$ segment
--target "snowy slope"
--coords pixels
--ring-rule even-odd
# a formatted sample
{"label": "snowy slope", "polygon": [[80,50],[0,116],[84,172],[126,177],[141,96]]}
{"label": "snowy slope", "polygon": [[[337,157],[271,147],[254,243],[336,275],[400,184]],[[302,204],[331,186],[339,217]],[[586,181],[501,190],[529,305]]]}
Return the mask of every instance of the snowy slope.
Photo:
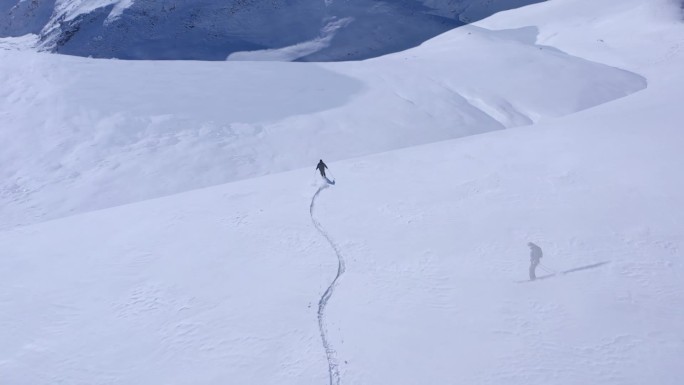
{"label": "snowy slope", "polygon": [[0,6],[0,36],[19,36],[27,33],[40,34],[40,50],[83,56],[129,59],[181,59],[224,60],[230,53],[307,45],[308,49],[277,59],[285,60],[322,61],[358,60],[404,50],[468,21],[477,20],[502,10],[534,3],[541,0],[417,0],[399,1],[359,0],[303,0],[299,1],[277,0],[181,0],[149,1],[119,0],[5,0]]}
{"label": "snowy slope", "polygon": [[647,85],[642,76],[534,44],[535,27],[499,32],[469,25],[447,33],[413,50],[363,62],[317,64],[231,62],[227,63],[108,61],[0,50],[0,79],[5,86],[1,90],[0,139],[9,144],[0,155],[0,228],[156,197],[255,176],[307,166],[321,157],[334,160],[528,124],[574,112],[639,91]]}
{"label": "snowy slope", "polygon": [[[534,125],[329,163],[338,184],[321,190],[312,167],[0,231],[0,379],[11,384],[371,384],[547,384],[673,385],[681,383],[684,351],[684,221],[684,179],[681,175],[684,112],[677,103],[684,95],[683,55],[677,48],[684,35],[678,7],[670,1],[604,0],[596,13],[585,12],[585,1],[558,0],[501,15],[458,33],[450,33],[398,58],[429,62],[449,51],[446,42],[476,35],[478,47],[505,35],[507,44],[530,47],[530,36],[545,37],[541,52],[552,52],[569,72],[534,71],[545,82],[562,81],[540,101],[531,90],[514,87],[515,79],[529,72],[480,74],[461,69],[470,85],[482,84],[483,94],[499,82],[502,97],[521,111],[545,110]],[[64,106],[54,100],[71,97],[59,81],[71,80],[75,90],[84,90],[85,80],[40,67],[59,68],[59,58],[5,52],[2,63],[22,72],[22,77],[0,72],[11,87],[0,99],[14,107],[45,103],[35,110],[46,116]],[[412,89],[398,71],[383,89],[362,76],[372,68],[323,66],[310,77],[344,88],[351,75],[361,86],[316,99],[315,92],[301,92],[282,113],[311,105],[306,96],[325,104],[346,93],[339,105],[370,104],[361,122],[384,111],[363,95]],[[580,101],[575,86],[596,70],[612,80],[614,96],[646,81],[649,87],[623,98],[569,115],[569,104],[554,104],[547,99]],[[527,284],[527,241],[537,242],[545,251],[542,264],[561,273]],[[346,268],[323,312],[324,333],[331,347],[332,379],[318,324],[319,301],[335,276],[340,257]],[[77,164],[121,141],[135,135],[112,136],[100,150],[85,151],[97,142],[84,142],[69,160]],[[51,138],[35,134],[35,163],[50,161]],[[4,107],[2,127],[23,124],[28,115]],[[60,187],[76,200],[88,197],[76,178]],[[620,64],[640,76],[586,62],[578,57]],[[189,168],[187,151],[159,154]],[[87,63],[71,59],[61,70],[82,73]],[[451,80],[437,63],[428,74],[446,84]],[[573,73],[573,66],[587,66],[572,83],[558,74]],[[437,98],[421,100],[408,98],[425,109],[438,107]],[[265,77],[273,68],[312,71],[312,67],[257,67]],[[594,48],[596,33],[611,44],[607,51]],[[25,176],[47,178],[40,166],[30,167]],[[138,108],[165,108],[171,97]],[[483,53],[501,50],[514,60],[515,53],[502,44]],[[79,100],[85,107],[94,93],[86,90]],[[89,135],[107,135],[105,122]],[[249,122],[253,111],[233,111]],[[322,112],[312,114],[326,126],[333,122],[320,117]],[[91,63],[93,74],[104,68],[96,61]],[[369,63],[395,63],[390,56]],[[266,168],[279,161],[256,160]],[[29,137],[33,126],[25,124],[23,134]],[[112,96],[113,107],[127,103]],[[351,125],[337,127],[348,131],[360,129]],[[125,194],[121,184],[111,191]],[[141,182],[131,177],[130,189]]]}
{"label": "snowy slope", "polygon": [[[681,374],[683,308],[681,251],[684,241],[681,215],[683,182],[678,173],[681,157],[680,111],[667,101],[681,92],[667,93],[660,89],[546,125],[494,133],[331,164],[339,184],[321,192],[312,212],[341,251],[347,266],[327,310],[326,323],[343,384],[377,383],[642,384],[678,384]],[[310,184],[311,170],[305,169],[2,232],[2,313],[15,315],[3,318],[0,373],[12,384],[57,383],[292,384],[327,383],[327,366],[317,330],[317,302],[336,271],[335,255],[311,223],[308,208],[316,188]],[[526,241],[537,241],[546,251],[544,265],[571,273],[530,284],[519,284],[526,276]]]}

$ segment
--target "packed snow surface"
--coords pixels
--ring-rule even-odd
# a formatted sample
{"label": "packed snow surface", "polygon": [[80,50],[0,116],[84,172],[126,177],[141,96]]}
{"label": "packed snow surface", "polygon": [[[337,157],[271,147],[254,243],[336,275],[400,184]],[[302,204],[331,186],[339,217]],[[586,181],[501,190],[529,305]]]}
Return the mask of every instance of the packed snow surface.
{"label": "packed snow surface", "polygon": [[[556,0],[500,14],[440,36],[415,49],[369,61],[325,65],[263,62],[179,63],[100,61],[7,50],[0,53],[0,190],[2,225],[0,243],[0,379],[9,384],[344,384],[677,385],[684,376],[684,191],[683,160],[684,32],[680,3],[667,0],[602,0],[591,8],[581,0]],[[538,281],[527,281],[530,241],[544,250]],[[320,157],[327,161],[335,186],[324,184],[313,168]],[[12,39],[2,46],[16,48],[24,43]]]}

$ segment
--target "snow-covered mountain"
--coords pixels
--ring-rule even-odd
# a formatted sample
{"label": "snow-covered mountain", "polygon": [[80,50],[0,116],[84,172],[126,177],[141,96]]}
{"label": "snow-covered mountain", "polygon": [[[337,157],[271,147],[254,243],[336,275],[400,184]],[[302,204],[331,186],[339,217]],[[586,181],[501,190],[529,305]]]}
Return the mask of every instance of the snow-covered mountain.
{"label": "snow-covered mountain", "polygon": [[[326,63],[147,61],[104,60],[22,51],[32,38],[0,39],[0,383],[4,385],[255,384],[272,385],[446,384],[527,385],[680,385],[684,376],[684,179],[684,129],[684,26],[680,1],[660,0],[584,0],[555,0],[505,12],[448,32],[413,49],[365,61]],[[544,249],[537,281],[528,281],[529,241]],[[325,185],[313,168],[322,157],[337,185]],[[290,54],[263,50],[258,55]]]}
{"label": "snow-covered mountain", "polygon": [[160,1],[114,0],[7,0],[0,5],[0,36],[17,36],[29,33],[40,35],[39,47],[43,50],[81,56],[132,59],[186,59],[223,60],[235,52],[299,47],[294,53],[280,60],[331,61],[368,58],[413,47],[442,32],[501,10],[533,3],[540,0],[420,0],[398,1],[363,0],[166,0]]}

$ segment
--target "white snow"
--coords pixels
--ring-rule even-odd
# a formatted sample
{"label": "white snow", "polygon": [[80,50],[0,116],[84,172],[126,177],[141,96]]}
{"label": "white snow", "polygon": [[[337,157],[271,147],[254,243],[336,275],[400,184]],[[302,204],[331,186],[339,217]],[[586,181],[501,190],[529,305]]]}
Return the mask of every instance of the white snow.
{"label": "white snow", "polygon": [[105,23],[113,21],[120,17],[125,10],[133,5],[134,0],[121,0],[116,2],[110,13],[105,21]]}
{"label": "white snow", "polygon": [[114,5],[106,20],[111,22],[122,14],[125,9],[128,8],[133,4],[135,0],[57,0],[55,3],[55,17],[58,18],[63,17],[63,21],[70,21],[81,15],[89,13],[97,9]]}
{"label": "white snow", "polygon": [[312,54],[330,46],[331,41],[335,37],[335,33],[342,28],[354,20],[351,18],[344,18],[331,21],[325,25],[321,32],[320,36],[315,39],[286,47],[275,49],[268,49],[264,50],[235,52],[226,57],[228,61],[293,61]]}
{"label": "white snow", "polygon": [[39,41],[38,35],[32,34],[26,34],[26,35],[15,37],[0,38],[0,50],[4,50],[25,51],[33,49],[37,45]]}
{"label": "white snow", "polygon": [[[349,384],[676,385],[684,375],[684,178],[682,174],[684,55],[678,48],[684,36],[680,4],[667,0],[601,0],[591,9],[581,0],[556,0],[499,15],[441,36],[413,50],[364,62],[335,64],[155,62],[101,61],[0,50],[0,193],[3,228],[0,232],[0,379],[9,384]],[[543,266],[561,273],[527,283],[528,241],[544,248]],[[324,352],[318,322],[319,301],[335,276],[340,258],[346,267],[323,311],[324,332],[331,349]],[[337,184],[323,189],[313,167],[323,156]]]}
{"label": "white snow", "polygon": [[[0,92],[0,109],[7,111],[1,122],[0,139],[9,144],[0,156],[0,209],[0,227],[37,222],[79,212],[114,206],[250,177],[307,166],[320,157],[335,160],[518,126],[568,114],[642,90],[647,84],[642,76],[534,44],[535,27],[502,32],[467,26],[444,35],[413,50],[363,62],[341,63],[166,62],[93,60],[71,57],[8,52],[0,59],[0,74],[5,85]],[[40,147],[40,157],[31,150]]]}

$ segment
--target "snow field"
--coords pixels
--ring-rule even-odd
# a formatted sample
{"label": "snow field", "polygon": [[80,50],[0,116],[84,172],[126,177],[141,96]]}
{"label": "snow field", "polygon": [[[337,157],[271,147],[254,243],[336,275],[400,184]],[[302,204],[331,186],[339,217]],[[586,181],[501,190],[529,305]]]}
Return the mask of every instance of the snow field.
{"label": "snow field", "polygon": [[2,153],[0,196],[2,200],[0,227],[6,228],[257,176],[303,167],[325,154],[327,160],[336,160],[534,123],[544,119],[565,115],[642,90],[647,85],[642,76],[575,57],[534,44],[535,27],[505,32],[469,27],[456,30],[413,50],[363,62],[321,64],[232,62],[227,63],[111,61],[1,51],[0,65],[10,97],[0,100],[3,142],[12,144]]}
{"label": "snow field", "polygon": [[[683,57],[676,47],[684,33],[674,2],[602,1],[591,11],[579,0],[555,0],[495,17],[441,36],[414,50],[361,63],[341,63],[322,66],[273,63],[117,63],[9,52],[0,52],[1,173],[4,230],[0,231],[0,379],[10,384],[327,384],[364,384],[679,385],[684,353],[684,262],[684,179],[681,175],[684,113],[676,101],[684,97]],[[538,273],[540,280],[526,283],[529,240],[544,248],[543,265],[562,274]],[[318,322],[319,302],[335,278],[341,254],[346,268],[322,312],[329,350],[326,358]],[[323,191],[313,166],[323,156],[338,184]],[[261,105],[253,103],[264,92],[250,83],[282,89]],[[201,97],[219,93],[229,85],[245,87],[223,99]],[[207,140],[229,128],[243,131],[228,139]],[[175,101],[181,86],[189,88],[188,105]],[[452,54],[454,46],[472,49],[472,56]],[[246,71],[225,76],[223,64]],[[253,152],[238,160],[228,148]],[[483,133],[429,144],[423,143],[475,133]],[[339,366],[339,376],[330,374],[330,362]],[[201,189],[220,180],[235,182]],[[178,76],[178,90],[166,77]],[[601,38],[611,49],[595,48]],[[102,73],[122,75],[108,81]]]}

